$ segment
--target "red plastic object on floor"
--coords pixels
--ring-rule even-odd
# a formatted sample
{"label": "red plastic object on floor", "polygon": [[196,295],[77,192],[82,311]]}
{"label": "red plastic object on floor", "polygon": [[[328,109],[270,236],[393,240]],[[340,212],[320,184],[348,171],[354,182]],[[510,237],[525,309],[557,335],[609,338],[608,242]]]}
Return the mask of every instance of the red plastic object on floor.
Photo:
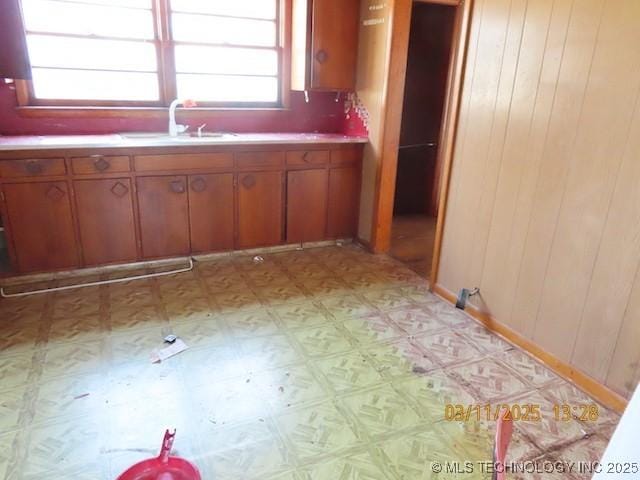
{"label": "red plastic object on floor", "polygon": [[505,408],[501,408],[500,417],[497,424],[494,447],[494,465],[498,467],[493,476],[493,480],[506,480],[506,472],[505,470],[507,450],[513,434],[513,423],[510,411]]}
{"label": "red plastic object on floor", "polygon": [[176,432],[171,433],[166,429],[159,457],[145,460],[134,465],[128,469],[117,478],[117,480],[202,480],[197,467],[182,458],[170,456]]}

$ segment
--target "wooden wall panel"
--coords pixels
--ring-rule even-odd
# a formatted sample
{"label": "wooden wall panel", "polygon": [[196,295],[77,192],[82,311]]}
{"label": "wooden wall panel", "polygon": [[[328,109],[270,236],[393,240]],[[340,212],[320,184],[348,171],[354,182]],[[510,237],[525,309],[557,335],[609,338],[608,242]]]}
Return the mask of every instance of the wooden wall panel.
{"label": "wooden wall panel", "polygon": [[634,0],[484,0],[474,3],[470,47],[442,251],[439,282],[450,291],[480,285],[482,296],[477,306],[563,360],[627,396],[639,376],[637,340],[640,336],[640,283],[637,272],[640,261],[640,168],[637,155],[640,148],[637,101],[640,89],[640,4]]}

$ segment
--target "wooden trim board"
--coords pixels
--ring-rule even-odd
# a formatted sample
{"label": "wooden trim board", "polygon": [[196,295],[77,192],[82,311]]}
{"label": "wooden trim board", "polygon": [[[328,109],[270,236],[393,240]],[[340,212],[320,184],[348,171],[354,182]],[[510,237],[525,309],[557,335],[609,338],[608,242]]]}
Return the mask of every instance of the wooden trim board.
{"label": "wooden trim board", "polygon": [[[493,332],[499,335],[509,342],[530,354],[560,376],[576,385],[580,389],[607,407],[612,409],[619,413],[623,413],[627,405],[628,401],[601,383],[576,369],[572,366],[546,351],[536,344],[497,320],[488,314],[472,306],[467,306],[465,312],[471,317]],[[447,289],[436,284],[431,287],[434,293],[454,305],[457,297]]]}

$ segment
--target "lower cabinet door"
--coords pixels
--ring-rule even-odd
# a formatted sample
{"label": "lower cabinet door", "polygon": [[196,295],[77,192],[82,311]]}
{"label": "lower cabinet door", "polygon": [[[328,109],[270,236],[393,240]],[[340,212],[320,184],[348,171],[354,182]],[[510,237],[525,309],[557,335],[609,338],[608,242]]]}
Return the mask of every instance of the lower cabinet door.
{"label": "lower cabinet door", "polygon": [[119,179],[75,180],[74,185],[78,223],[80,232],[80,238],[85,265],[95,265],[120,262],[134,261],[137,257],[132,189],[130,180],[126,178]]}
{"label": "lower cabinet door", "polygon": [[328,238],[351,238],[355,236],[357,232],[357,228],[359,208],[360,185],[361,187],[359,168],[352,167],[330,169],[329,178]]}
{"label": "lower cabinet door", "polygon": [[323,240],[326,236],[327,216],[328,184],[328,170],[324,169],[289,171],[287,175],[287,242],[307,242]]}
{"label": "lower cabinet door", "polygon": [[237,200],[238,216],[238,229],[237,247],[243,249],[281,244],[283,237],[283,173],[278,171],[268,171],[266,172],[251,172],[238,174]]}
{"label": "lower cabinet door", "polygon": [[69,192],[67,182],[31,182],[33,183],[7,184],[3,187],[9,224],[9,233],[13,241],[18,269],[21,273],[73,268],[79,266],[79,258]]}
{"label": "lower cabinet door", "polygon": [[142,252],[144,258],[156,258],[186,255],[190,253],[188,203],[188,189],[186,176],[155,176],[151,177],[137,177],[138,199]]}
{"label": "lower cabinet door", "polygon": [[200,253],[227,250],[232,250],[234,245],[234,197],[233,174],[212,174],[210,175],[194,175],[189,177],[189,198],[190,220],[191,245],[193,253]]}

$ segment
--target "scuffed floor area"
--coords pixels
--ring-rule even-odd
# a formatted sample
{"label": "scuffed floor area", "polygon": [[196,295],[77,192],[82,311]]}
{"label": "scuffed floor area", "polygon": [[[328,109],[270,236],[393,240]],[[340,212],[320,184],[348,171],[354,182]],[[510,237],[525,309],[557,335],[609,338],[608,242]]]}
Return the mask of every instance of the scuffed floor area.
{"label": "scuffed floor area", "polygon": [[[490,478],[488,474],[433,475],[433,461],[490,461],[493,422],[452,422],[444,420],[445,404],[540,404],[542,422],[517,422],[508,458],[577,461],[597,461],[619,417],[601,408],[599,420],[558,422],[553,419],[553,403],[575,405],[593,402],[576,389],[427,291],[424,280],[389,257],[369,255],[353,245],[264,255],[264,263],[254,263],[251,257],[233,257],[198,264],[194,272],[149,280],[0,301],[0,479],[37,479],[112,480],[131,463],[156,454],[165,428],[177,427],[176,452],[196,462],[204,479],[316,480],[465,478]],[[149,355],[169,332],[180,336],[191,348],[161,364],[150,364]],[[514,478],[590,478],[573,474],[524,475]]]}
{"label": "scuffed floor area", "polygon": [[428,279],[431,274],[432,261],[434,246],[436,223],[436,218],[426,215],[402,215],[394,217],[392,226],[390,255],[403,263],[409,268],[421,276]]}

